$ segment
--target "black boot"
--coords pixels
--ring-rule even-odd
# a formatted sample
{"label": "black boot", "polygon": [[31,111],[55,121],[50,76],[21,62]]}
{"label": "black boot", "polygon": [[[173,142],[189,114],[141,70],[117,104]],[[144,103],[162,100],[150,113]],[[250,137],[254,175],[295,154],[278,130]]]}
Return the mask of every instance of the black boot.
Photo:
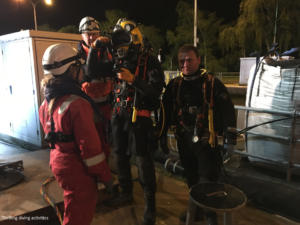
{"label": "black boot", "polygon": [[142,219],[143,225],[154,225],[156,221],[156,212],[155,199],[151,200],[145,200],[145,207],[143,217]]}
{"label": "black boot", "polygon": [[217,215],[216,212],[209,212],[205,214],[206,218],[206,225],[218,225],[217,219]]}
{"label": "black boot", "polygon": [[137,156],[136,159],[136,164],[138,168],[139,180],[144,192],[145,208],[142,220],[144,225],[154,225],[156,220],[156,207],[155,203],[156,183],[155,170],[152,158],[150,157],[143,157]]}
{"label": "black boot", "polygon": [[107,206],[112,207],[116,207],[126,203],[132,203],[133,201],[133,193],[132,195],[133,184],[131,172],[130,158],[131,157],[125,154],[123,155],[114,153],[114,157],[117,168],[118,175],[119,185],[122,191],[119,195],[105,201],[104,204]]}
{"label": "black boot", "polygon": [[119,195],[112,198],[108,199],[104,202],[105,205],[109,207],[116,207],[122,205],[126,203],[132,203],[134,198],[133,199],[133,194],[131,193],[125,193],[121,192]]}
{"label": "black boot", "polygon": [[[204,219],[204,212],[202,208],[198,207],[196,207],[195,218],[194,217],[194,222],[203,221]],[[186,222],[187,218],[187,211],[184,212],[179,215],[179,219],[184,222]]]}

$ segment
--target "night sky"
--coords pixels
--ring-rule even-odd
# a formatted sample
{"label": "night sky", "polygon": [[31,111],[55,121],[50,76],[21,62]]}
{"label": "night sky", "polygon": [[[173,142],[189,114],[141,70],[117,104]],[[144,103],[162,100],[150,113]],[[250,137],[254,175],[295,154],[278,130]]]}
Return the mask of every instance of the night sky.
{"label": "night sky", "polygon": [[[147,25],[154,25],[161,28],[164,32],[167,28],[173,30],[176,26],[176,17],[175,8],[178,0],[52,0],[53,4],[50,6],[45,5],[44,1],[39,2],[36,7],[37,15],[37,25],[48,24],[55,29],[59,29],[64,26],[69,25],[74,25],[78,26],[81,19],[86,16],[91,16],[100,21],[105,20],[104,10],[118,9],[126,11],[130,14],[128,18],[140,23]],[[0,35],[16,32],[21,30],[34,29],[34,19],[33,8],[29,0],[0,0]],[[223,17],[226,23],[236,19],[238,15],[240,0],[198,0],[198,9],[208,10],[212,12],[216,12],[218,17]],[[193,3],[193,0],[184,0]],[[35,2],[37,0],[31,0]]]}

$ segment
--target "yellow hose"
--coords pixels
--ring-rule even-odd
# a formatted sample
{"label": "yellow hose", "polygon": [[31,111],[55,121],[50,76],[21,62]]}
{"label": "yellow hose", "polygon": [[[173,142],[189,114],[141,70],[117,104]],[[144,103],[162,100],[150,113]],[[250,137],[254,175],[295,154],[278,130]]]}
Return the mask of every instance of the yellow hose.
{"label": "yellow hose", "polygon": [[132,121],[134,124],[136,122],[137,114],[137,110],[134,106],[133,108]]}

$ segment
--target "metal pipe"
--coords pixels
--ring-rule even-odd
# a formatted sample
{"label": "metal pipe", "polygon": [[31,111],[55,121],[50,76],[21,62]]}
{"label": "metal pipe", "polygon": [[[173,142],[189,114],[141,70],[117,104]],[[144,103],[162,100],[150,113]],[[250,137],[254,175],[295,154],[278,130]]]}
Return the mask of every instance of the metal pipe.
{"label": "metal pipe", "polygon": [[[267,134],[260,133],[258,132],[248,131],[244,133],[255,135],[266,137],[274,138],[283,140],[288,141],[290,141],[290,137],[285,137],[277,135]],[[237,132],[241,131],[241,129],[237,129]]]}
{"label": "metal pipe", "polygon": [[276,114],[288,116],[300,116],[300,112],[298,110],[288,111],[271,110],[267,109],[259,108],[248,107],[237,105],[236,104],[235,109],[250,111],[260,112],[265,113]]}
{"label": "metal pipe", "polygon": [[291,126],[290,138],[289,149],[290,147],[289,156],[289,161],[287,167],[287,180],[290,181],[291,175],[291,168],[293,156],[293,152],[294,142],[293,143],[294,138],[295,128],[296,123],[296,119],[294,118],[293,118]]}
{"label": "metal pipe", "polygon": [[178,174],[183,175],[184,171],[184,168],[183,168],[179,159],[178,153],[174,152],[173,152],[172,156],[168,156],[159,151],[156,151],[154,155],[154,160],[159,163],[164,165],[164,169],[169,172],[174,174]]}
{"label": "metal pipe", "polygon": [[[271,162],[276,163],[283,166],[285,166],[289,163],[286,162],[274,160],[267,158],[259,156],[254,155],[247,153],[236,150],[234,150],[234,152],[240,155],[248,156],[251,157],[260,159]],[[291,168],[293,167],[300,168],[300,164],[293,164],[292,163]]]}

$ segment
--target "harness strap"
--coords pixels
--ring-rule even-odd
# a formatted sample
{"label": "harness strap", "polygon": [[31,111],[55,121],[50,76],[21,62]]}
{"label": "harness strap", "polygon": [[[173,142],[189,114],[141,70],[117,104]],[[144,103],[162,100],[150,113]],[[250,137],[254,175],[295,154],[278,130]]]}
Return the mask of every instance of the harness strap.
{"label": "harness strap", "polygon": [[74,134],[66,135],[65,135],[61,132],[55,132],[54,123],[52,114],[50,115],[51,119],[51,130],[50,132],[46,134],[45,139],[47,141],[50,143],[50,147],[51,149],[55,149],[55,144],[58,140],[58,142],[62,142],[66,143],[75,141],[75,139]]}
{"label": "harness strap", "polygon": [[[180,106],[181,105],[180,98],[178,98],[179,89],[178,91],[180,84],[181,86],[182,78],[183,77],[176,77],[173,83],[172,89],[172,93],[174,97],[175,96],[175,88],[177,89],[177,93],[176,94],[177,98],[177,102]],[[176,109],[176,99],[174,98],[173,100],[174,104],[173,107],[175,111]],[[178,87],[175,87],[176,86]]]}
{"label": "harness strap", "polygon": [[211,94],[210,107],[213,107],[214,106],[213,95],[214,81],[214,76],[213,75],[209,75],[212,76],[211,79]]}
{"label": "harness strap", "polygon": [[206,85],[207,81],[210,81],[211,83],[211,87],[210,100],[209,104],[210,108],[213,107],[214,103],[213,99],[213,95],[214,81],[214,76],[210,74],[209,73],[205,79],[204,78],[203,86],[203,90],[204,102],[204,106],[205,106],[207,102],[206,89]]}
{"label": "harness strap", "polygon": [[[51,149],[55,149],[55,145],[56,141],[54,137],[52,137],[52,135],[51,136],[50,140],[51,142],[50,141]],[[52,114],[51,115],[51,134],[55,134],[53,133],[55,133],[54,125],[54,122]]]}
{"label": "harness strap", "polygon": [[[133,106],[133,98],[128,96],[127,95],[127,100],[120,100],[119,96],[122,95],[126,88],[128,89],[128,93],[137,91],[131,88],[125,87],[123,86],[127,85],[123,82],[121,84],[119,79],[119,82],[114,86],[116,97],[115,96],[116,101],[114,104],[114,109],[113,116],[114,116],[120,112],[120,107],[126,108],[130,107],[131,109]],[[147,62],[147,60],[150,54],[146,54],[148,55],[143,55],[139,57],[138,61],[138,65],[136,68],[135,72],[135,76],[143,75],[143,79],[146,80]],[[137,115],[139,116],[143,116],[148,117],[152,113],[148,110],[137,110]],[[141,74],[142,70],[143,68],[143,74]]]}
{"label": "harness strap", "polygon": [[204,78],[203,87],[203,94],[204,100],[203,98],[204,101],[203,106],[205,107],[207,102],[206,95],[206,78]]}

